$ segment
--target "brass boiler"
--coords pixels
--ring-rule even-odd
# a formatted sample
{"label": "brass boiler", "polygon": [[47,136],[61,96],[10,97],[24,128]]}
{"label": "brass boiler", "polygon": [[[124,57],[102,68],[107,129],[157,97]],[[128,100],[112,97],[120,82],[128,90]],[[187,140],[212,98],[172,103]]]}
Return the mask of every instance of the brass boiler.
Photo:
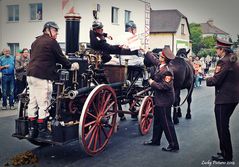
{"label": "brass boiler", "polygon": [[89,64],[95,65],[95,69],[98,69],[100,64],[101,64],[102,60],[101,58],[101,54],[98,52],[94,52],[96,53],[90,53],[86,54],[88,61]]}

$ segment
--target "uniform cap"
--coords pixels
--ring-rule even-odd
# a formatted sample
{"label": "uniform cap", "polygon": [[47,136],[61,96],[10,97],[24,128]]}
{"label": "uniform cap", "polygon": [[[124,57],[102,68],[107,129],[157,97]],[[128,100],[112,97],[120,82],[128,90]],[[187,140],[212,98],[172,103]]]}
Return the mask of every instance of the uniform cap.
{"label": "uniform cap", "polygon": [[230,48],[232,44],[232,43],[222,39],[218,38],[216,40],[216,46],[214,47],[219,48]]}
{"label": "uniform cap", "polygon": [[50,27],[57,29],[58,31],[59,27],[55,22],[51,21],[50,21],[48,22],[47,22],[44,24],[43,31],[44,32],[46,28],[52,28]]}
{"label": "uniform cap", "polygon": [[92,25],[92,28],[95,29],[99,29],[103,28],[103,26],[102,22],[98,21],[94,21]]}
{"label": "uniform cap", "polygon": [[132,28],[136,28],[136,23],[135,25],[134,21],[131,20],[127,22],[125,26],[127,28],[125,29]]}
{"label": "uniform cap", "polygon": [[162,55],[171,60],[175,58],[175,56],[172,51],[171,51],[169,47],[165,47],[162,51]]}

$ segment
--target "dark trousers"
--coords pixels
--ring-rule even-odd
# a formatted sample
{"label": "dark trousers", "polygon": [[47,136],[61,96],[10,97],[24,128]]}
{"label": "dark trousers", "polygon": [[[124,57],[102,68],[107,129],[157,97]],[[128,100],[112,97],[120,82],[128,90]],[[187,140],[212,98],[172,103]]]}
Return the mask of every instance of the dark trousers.
{"label": "dark trousers", "polygon": [[216,123],[218,134],[219,139],[220,149],[222,153],[224,158],[229,161],[231,161],[233,157],[232,147],[230,134],[229,125],[230,118],[234,110],[238,103],[231,103],[229,104],[216,104],[214,110],[216,119]]}
{"label": "dark trousers", "polygon": [[170,146],[178,148],[179,147],[175,130],[174,125],[172,121],[171,114],[171,106],[169,107],[161,107],[155,106],[154,117],[153,134],[153,136],[152,141],[156,143],[160,143],[163,131],[165,135],[168,142]]}
{"label": "dark trousers", "polygon": [[27,86],[26,76],[23,76],[22,80],[20,80],[16,79],[16,95],[17,95],[23,92],[23,91]]}

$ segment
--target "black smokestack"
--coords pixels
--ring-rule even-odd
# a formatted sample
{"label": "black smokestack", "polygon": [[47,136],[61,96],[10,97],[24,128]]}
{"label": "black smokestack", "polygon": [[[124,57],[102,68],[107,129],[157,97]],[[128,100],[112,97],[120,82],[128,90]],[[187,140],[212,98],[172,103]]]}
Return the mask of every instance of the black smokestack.
{"label": "black smokestack", "polygon": [[79,51],[79,38],[80,22],[81,16],[79,14],[72,12],[71,13],[67,13],[65,17],[66,21],[66,55],[70,56],[71,55],[75,55],[73,54],[77,51]]}

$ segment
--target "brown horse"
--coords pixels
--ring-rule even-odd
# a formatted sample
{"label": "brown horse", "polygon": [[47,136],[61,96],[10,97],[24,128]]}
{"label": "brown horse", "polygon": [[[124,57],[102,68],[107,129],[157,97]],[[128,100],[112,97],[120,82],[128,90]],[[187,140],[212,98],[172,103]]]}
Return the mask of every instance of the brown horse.
{"label": "brown horse", "polygon": [[[189,61],[185,59],[190,50],[186,51],[186,49],[179,49],[174,60],[170,61],[170,66],[174,73],[174,83],[175,97],[175,101],[173,105],[174,109],[173,116],[173,120],[176,125],[177,123],[178,125],[179,121],[178,117],[182,117],[180,105],[181,106],[187,99],[188,107],[187,105],[187,110],[186,119],[191,119],[191,110],[190,106],[192,101],[192,94],[194,86],[194,70],[192,65]],[[182,90],[183,89],[187,89],[187,95],[183,102],[180,104],[181,99],[180,98],[180,90]],[[157,49],[159,48],[155,49],[154,48],[153,52],[158,54],[162,49]]]}

